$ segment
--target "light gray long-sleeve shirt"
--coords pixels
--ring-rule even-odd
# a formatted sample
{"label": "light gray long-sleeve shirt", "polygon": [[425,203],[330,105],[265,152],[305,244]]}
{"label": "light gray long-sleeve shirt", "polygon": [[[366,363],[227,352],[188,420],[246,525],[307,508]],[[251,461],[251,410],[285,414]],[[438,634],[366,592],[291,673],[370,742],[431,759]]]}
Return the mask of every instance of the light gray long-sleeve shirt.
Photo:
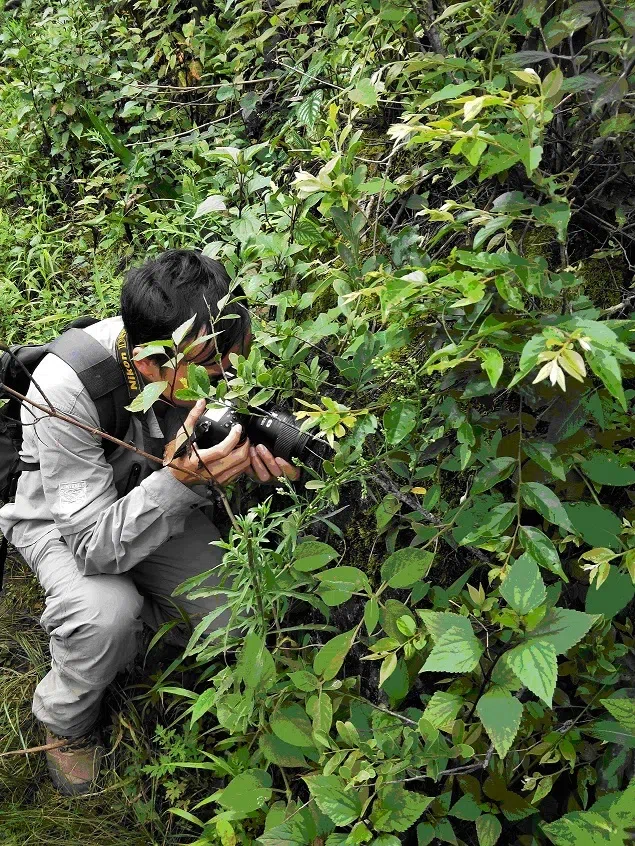
{"label": "light gray long-sleeve shirt", "polygon": [[[210,504],[201,494],[206,488],[191,489],[177,480],[169,470],[121,446],[106,459],[100,438],[23,403],[21,414],[23,425],[22,461],[40,464],[40,470],[21,473],[14,503],[7,503],[0,511],[0,528],[10,542],[18,548],[30,547],[45,536],[62,537],[68,545],[82,574],[121,573],[129,570],[173,536],[182,532],[186,518],[192,509]],[[92,426],[100,426],[96,406],[72,368],[52,353],[44,358],[33,375],[53,407]],[[160,446],[174,436],[183,418],[182,410],[171,407],[159,426],[155,413],[132,414],[126,440],[147,451],[149,439]],[[114,356],[122,321],[117,317],[98,322],[86,330]],[[27,397],[43,405],[47,405],[32,382]],[[124,495],[134,463],[138,465],[135,487]]]}

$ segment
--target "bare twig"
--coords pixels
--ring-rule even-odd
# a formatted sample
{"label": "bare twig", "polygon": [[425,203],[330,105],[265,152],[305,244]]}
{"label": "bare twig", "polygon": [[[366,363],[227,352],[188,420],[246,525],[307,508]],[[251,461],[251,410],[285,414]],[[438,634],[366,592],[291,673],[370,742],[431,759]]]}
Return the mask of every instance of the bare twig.
{"label": "bare twig", "polygon": [[16,750],[0,753],[0,758],[5,757],[26,755],[30,753],[43,752],[49,751],[67,746],[72,742],[72,738],[70,739],[64,739],[58,740],[49,744],[33,747],[26,749]]}

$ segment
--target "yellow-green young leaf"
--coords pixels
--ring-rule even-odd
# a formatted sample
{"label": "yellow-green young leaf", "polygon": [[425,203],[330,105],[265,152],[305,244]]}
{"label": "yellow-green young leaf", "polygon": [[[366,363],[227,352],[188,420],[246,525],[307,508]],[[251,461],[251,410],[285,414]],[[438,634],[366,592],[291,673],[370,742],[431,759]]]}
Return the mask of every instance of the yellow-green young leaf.
{"label": "yellow-green young leaf", "polygon": [[503,688],[494,687],[479,699],[476,710],[483,725],[500,758],[504,758],[511,747],[519,728],[522,716],[523,707],[520,701]]}
{"label": "yellow-green young leaf", "polygon": [[547,99],[554,98],[560,91],[564,80],[564,76],[560,68],[556,67],[551,71],[543,81],[542,86],[542,90],[543,96]]}
{"label": "yellow-green young leaf", "polygon": [[504,366],[504,361],[500,352],[494,348],[486,348],[479,351],[479,355],[482,361],[481,367],[486,373],[493,388],[496,386],[502,374]]}
{"label": "yellow-green young leaf", "polygon": [[526,68],[523,70],[513,70],[511,71],[514,75],[525,83],[535,85],[541,82],[540,78],[534,70],[530,68]]}
{"label": "yellow-green young leaf", "polygon": [[501,457],[490,461],[478,472],[471,487],[470,494],[475,495],[485,492],[509,477],[513,472],[516,466],[516,459],[509,457]]}
{"label": "yellow-green young leaf", "polygon": [[521,682],[549,707],[551,707],[557,679],[557,666],[556,649],[552,643],[537,638],[533,638],[506,653],[506,661]]}
{"label": "yellow-green young leaf", "polygon": [[437,612],[425,610],[423,611],[417,611],[428,631],[435,642],[444,634],[452,628],[459,628],[462,632],[465,638],[468,639],[474,634],[470,622],[467,617],[449,612]]}
{"label": "yellow-green young leaf", "polygon": [[546,598],[546,588],[537,564],[528,553],[524,553],[512,566],[499,591],[501,595],[506,601],[518,614],[523,615],[527,614],[535,608],[543,603]]}
{"label": "yellow-green young leaf", "polygon": [[635,699],[621,698],[607,698],[600,700],[604,706],[619,723],[631,732],[635,733]]}
{"label": "yellow-green young leaf", "polygon": [[157,382],[152,382],[146,385],[141,393],[136,396],[126,409],[132,412],[138,412],[140,411],[147,412],[157,400],[168,386],[168,381],[159,381]]}
{"label": "yellow-green young leaf", "polygon": [[397,666],[398,658],[396,653],[392,653],[383,659],[380,669],[379,684],[381,688],[384,683],[393,673]]}
{"label": "yellow-green young leaf", "polygon": [[618,555],[610,549],[606,548],[594,548],[581,555],[579,558],[593,562],[595,564],[605,564],[609,562]]}
{"label": "yellow-green young leaf", "polygon": [[319,650],[314,660],[313,666],[314,672],[325,680],[333,679],[339,671],[347,654],[352,646],[357,629],[352,630],[341,634],[333,638]]}
{"label": "yellow-green young leaf", "polygon": [[468,638],[462,629],[454,626],[444,633],[436,642],[421,671],[463,673],[472,671],[478,664],[484,650],[483,646],[473,633]]}
{"label": "yellow-green young leaf", "polygon": [[319,809],[338,826],[346,826],[358,819],[362,811],[362,802],[358,790],[345,790],[345,782],[340,778],[334,775],[315,775],[304,777],[304,780],[307,784],[311,795]]}
{"label": "yellow-green young leaf", "polygon": [[476,828],[479,846],[495,846],[499,838],[502,831],[502,826],[498,818],[491,814],[484,814],[476,820]]}
{"label": "yellow-green young leaf", "polygon": [[381,567],[381,579],[391,587],[396,588],[407,588],[412,586],[418,581],[426,577],[435,555],[431,552],[412,547],[408,547],[391,554]]}
{"label": "yellow-green young leaf", "polygon": [[371,107],[377,105],[377,92],[371,80],[367,78],[365,78],[358,81],[357,85],[348,95],[350,100],[356,103]]}

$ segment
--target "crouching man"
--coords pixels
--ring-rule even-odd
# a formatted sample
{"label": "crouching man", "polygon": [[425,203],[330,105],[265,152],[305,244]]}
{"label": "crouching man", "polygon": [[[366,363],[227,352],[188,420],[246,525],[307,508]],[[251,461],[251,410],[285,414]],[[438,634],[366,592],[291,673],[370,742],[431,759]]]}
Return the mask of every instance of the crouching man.
{"label": "crouching man", "polygon": [[[101,699],[108,684],[135,656],[143,620],[154,629],[176,616],[172,592],[181,582],[220,563],[221,551],[209,543],[220,538],[217,529],[203,512],[205,487],[190,473],[210,475],[218,485],[227,485],[244,473],[265,482],[284,475],[295,480],[300,471],[263,448],[240,442],[240,427],[235,427],[219,445],[174,459],[171,467],[163,467],[121,446],[106,456],[101,438],[25,405],[21,408],[24,436],[21,460],[40,468],[20,475],[15,502],[0,508],[0,529],[28,563],[45,591],[46,601],[41,623],[50,638],[51,669],[34,690],[33,713],[47,727],[46,744],[64,737],[69,743],[47,753],[49,771],[57,789],[68,796],[89,791],[98,773],[103,749],[97,728]],[[134,384],[168,381],[160,401],[147,413],[131,414],[126,440],[154,456],[172,457],[175,437],[184,425],[194,427],[206,404],[181,401],[174,396],[191,361],[204,366],[213,382],[229,365],[229,353],[247,353],[251,338],[249,315],[243,304],[231,302],[218,312],[214,306],[229,293],[229,279],[222,265],[194,250],[172,250],[130,272],[121,294],[121,316],[104,320],[84,329],[121,363],[122,350]],[[36,382],[54,408],[98,428],[98,409],[74,370],[57,356],[48,354],[36,369],[28,398],[43,403]],[[184,350],[195,338],[213,334],[209,313],[215,318],[228,315],[213,327],[221,333],[193,347],[173,372],[164,356],[133,359],[145,343],[171,337],[173,330],[195,315],[190,333],[179,348]],[[192,600],[179,597],[178,602],[194,622],[219,606],[219,596]],[[225,613],[213,623],[219,629],[228,621]]]}

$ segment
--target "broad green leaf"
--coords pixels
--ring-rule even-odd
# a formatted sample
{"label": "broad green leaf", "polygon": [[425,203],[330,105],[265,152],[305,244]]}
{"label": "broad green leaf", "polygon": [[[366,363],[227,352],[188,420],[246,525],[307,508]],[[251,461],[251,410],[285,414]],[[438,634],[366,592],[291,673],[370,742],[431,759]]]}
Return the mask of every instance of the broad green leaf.
{"label": "broad green leaf", "polygon": [[631,732],[635,733],[635,699],[621,698],[607,698],[600,700],[603,705],[620,724]]}
{"label": "broad green leaf", "polygon": [[226,210],[227,208],[223,197],[219,195],[212,195],[198,205],[191,219],[196,219],[202,216],[215,212],[221,212]]}
{"label": "broad green leaf", "polygon": [[298,704],[293,703],[276,711],[270,722],[271,728],[277,737],[293,746],[310,747],[314,746],[311,723],[304,709]]}
{"label": "broad green leaf", "polygon": [[383,659],[380,669],[379,680],[379,686],[382,687],[385,681],[390,677],[397,667],[398,657],[396,653],[391,653]]}
{"label": "broad green leaf", "polygon": [[158,399],[168,386],[168,381],[159,381],[157,382],[152,382],[146,385],[141,393],[136,396],[126,409],[132,412],[138,412],[140,411],[147,412]]}
{"label": "broad green leaf", "polygon": [[371,635],[377,626],[379,619],[379,605],[377,599],[373,596],[365,603],[364,610],[364,622],[368,635]]}
{"label": "broad green leaf", "polygon": [[218,691],[213,687],[209,687],[200,694],[192,707],[191,720],[191,725],[201,718],[206,713],[211,710],[216,700]]}
{"label": "broad green leaf", "polygon": [[479,846],[495,846],[499,838],[502,831],[502,826],[498,818],[491,814],[485,814],[476,820],[476,828]]}
{"label": "broad green leaf", "polygon": [[555,607],[548,610],[544,618],[531,632],[532,638],[538,638],[543,641],[549,642],[554,648],[557,654],[565,654],[584,637],[594,623],[594,616],[571,609]]}
{"label": "broad green leaf", "polygon": [[482,812],[478,804],[470,794],[464,794],[452,807],[449,811],[449,815],[458,819],[465,821],[474,821],[479,818]]}
{"label": "broad green leaf", "polygon": [[333,638],[321,648],[314,659],[313,668],[316,674],[326,680],[333,679],[339,671],[347,654],[352,646],[357,629],[352,630],[338,635]]}
{"label": "broad green leaf", "polygon": [[476,82],[470,82],[464,82],[456,84],[450,84],[435,92],[422,103],[419,107],[421,111],[436,103],[456,98],[476,87]]}
{"label": "broad green leaf", "polygon": [[557,665],[556,650],[553,644],[536,638],[532,638],[506,654],[506,661],[520,681],[549,707],[551,707],[557,679]]}
{"label": "broad green leaf", "polygon": [[625,466],[620,464],[615,454],[608,451],[595,452],[590,458],[582,462],[580,466],[584,474],[588,476],[592,481],[598,484],[614,486],[630,486],[635,484],[635,470],[630,466]]}
{"label": "broad green leaf", "polygon": [[461,628],[455,627],[445,632],[437,641],[422,668],[421,672],[443,672],[462,673],[471,672],[478,664],[484,650],[483,645],[472,632],[470,637],[466,637],[465,633]]}
{"label": "broad green leaf", "polygon": [[621,519],[611,510],[591,502],[574,502],[565,504],[565,508],[576,533],[582,537],[591,547],[607,547],[616,551],[622,548],[619,536],[622,530]]}
{"label": "broad green leaf", "polygon": [[510,502],[497,505],[487,513],[484,519],[478,521],[478,525],[466,534],[459,536],[455,535],[459,543],[463,545],[476,543],[485,537],[500,537],[513,521],[517,513],[517,506],[515,502]]}
{"label": "broad green leaf", "polygon": [[354,789],[345,791],[345,781],[334,775],[327,776],[321,775],[306,776],[303,780],[307,783],[311,795],[319,809],[338,826],[346,826],[358,819],[362,811],[362,802],[358,791]]}
{"label": "broad green leaf", "polygon": [[254,631],[246,635],[243,647],[237,663],[237,673],[243,680],[247,688],[255,688],[263,679],[275,677],[275,661],[266,647],[263,638]]}
{"label": "broad green leaf", "polygon": [[408,547],[391,554],[381,567],[381,579],[393,588],[406,588],[411,587],[417,582],[425,578],[431,566],[434,556],[433,552],[412,547]]}
{"label": "broad green leaf", "polygon": [[192,315],[192,317],[185,321],[172,332],[172,340],[177,348],[187,336],[196,319],[196,315]]}
{"label": "broad green leaf", "polygon": [[620,366],[616,357],[607,351],[594,346],[593,351],[586,352],[586,359],[590,367],[594,373],[603,383],[611,395],[617,399],[624,411],[628,408],[622,384],[622,378]]}
{"label": "broad green leaf", "polygon": [[493,388],[496,386],[502,374],[504,366],[504,361],[500,352],[494,348],[485,348],[478,351],[482,361],[481,367],[486,373]]}
{"label": "broad green leaf", "polygon": [[462,696],[444,691],[436,691],[426,705],[424,710],[423,717],[434,727],[446,731],[451,731],[453,724],[464,701]]}
{"label": "broad green leaf", "polygon": [[304,670],[300,670],[288,674],[296,688],[306,692],[318,690],[320,685],[318,679],[313,673]]}
{"label": "broad green leaf", "polygon": [[630,749],[635,749],[635,730],[627,728],[619,722],[612,720],[598,720],[590,726],[585,727],[585,731],[600,740],[606,743],[612,743]]}
{"label": "broad green leaf", "polygon": [[485,492],[509,477],[513,472],[517,464],[516,459],[509,457],[495,458],[479,471],[476,476],[470,490],[470,495],[476,495]]}
{"label": "broad green leaf", "polygon": [[297,546],[295,552],[296,557],[293,563],[293,567],[300,572],[308,572],[322,568],[331,561],[339,557],[339,553],[328,544],[316,541],[305,541]]}
{"label": "broad green leaf", "polygon": [[267,760],[279,766],[290,767],[307,767],[307,761],[301,748],[290,744],[273,734],[268,734],[260,736],[259,743],[259,747]]}
{"label": "broad green leaf", "polygon": [[383,418],[383,424],[386,435],[386,439],[388,443],[393,445],[398,443],[404,439],[415,427],[420,411],[420,406],[416,403],[410,400],[396,401],[385,412]]}
{"label": "broad green leaf", "polygon": [[546,588],[537,564],[531,555],[525,553],[514,562],[507,576],[498,590],[506,601],[518,614],[523,615],[527,614],[535,608],[543,603],[546,598]]}
{"label": "broad green leaf", "polygon": [[544,351],[546,342],[544,336],[541,334],[533,337],[526,342],[521,354],[518,373],[514,376],[508,387],[511,388],[532,371],[537,364],[539,354]]}
{"label": "broad green leaf", "polygon": [[533,215],[539,223],[551,226],[556,230],[558,240],[562,242],[566,241],[566,234],[568,225],[571,215],[571,210],[568,202],[557,201],[553,201],[542,205],[534,205],[532,208]]}
{"label": "broad green leaf", "polygon": [[444,634],[452,628],[459,628],[463,633],[467,640],[474,634],[472,627],[468,618],[460,615],[447,612],[437,612],[425,610],[416,612],[418,613],[431,636],[436,641]]}
{"label": "broad green leaf", "polygon": [[561,481],[565,481],[566,477],[566,473],[561,459],[557,454],[556,449],[554,445],[543,441],[523,441],[522,446],[525,453],[531,459],[540,467]]}
{"label": "broad green leaf", "polygon": [[386,832],[396,831],[404,832],[416,823],[426,809],[433,802],[433,797],[427,797],[413,791],[406,790],[402,785],[391,785],[381,789],[374,803],[370,818],[374,828],[379,831]]}
{"label": "broad green leaf", "polygon": [[526,505],[536,511],[548,521],[562,528],[568,533],[577,534],[562,504],[553,491],[544,485],[536,482],[523,482],[520,487],[521,496]]}
{"label": "broad green leaf", "polygon": [[235,777],[224,789],[218,797],[217,801],[223,806],[242,815],[245,815],[261,808],[271,798],[272,792],[271,786],[272,782],[271,776],[265,771],[255,769],[246,771]]}
{"label": "broad green leaf", "polygon": [[348,93],[349,99],[356,103],[371,107],[377,105],[377,91],[371,80],[367,78],[360,79],[355,88]]}
{"label": "broad green leaf", "polygon": [[345,591],[351,593],[366,590],[370,592],[370,587],[367,575],[357,568],[349,566],[342,566],[330,569],[317,574],[315,578],[319,580],[327,589],[334,590]]}
{"label": "broad green leaf", "polygon": [[611,567],[608,576],[599,588],[588,588],[585,603],[585,611],[589,614],[601,614],[608,619],[612,618],[626,607],[635,596],[635,586],[629,575],[621,571],[616,567]]}
{"label": "broad green leaf", "polygon": [[480,698],[477,705],[476,711],[500,758],[504,758],[511,747],[519,729],[523,711],[523,707],[520,701],[505,689],[494,687]]}

